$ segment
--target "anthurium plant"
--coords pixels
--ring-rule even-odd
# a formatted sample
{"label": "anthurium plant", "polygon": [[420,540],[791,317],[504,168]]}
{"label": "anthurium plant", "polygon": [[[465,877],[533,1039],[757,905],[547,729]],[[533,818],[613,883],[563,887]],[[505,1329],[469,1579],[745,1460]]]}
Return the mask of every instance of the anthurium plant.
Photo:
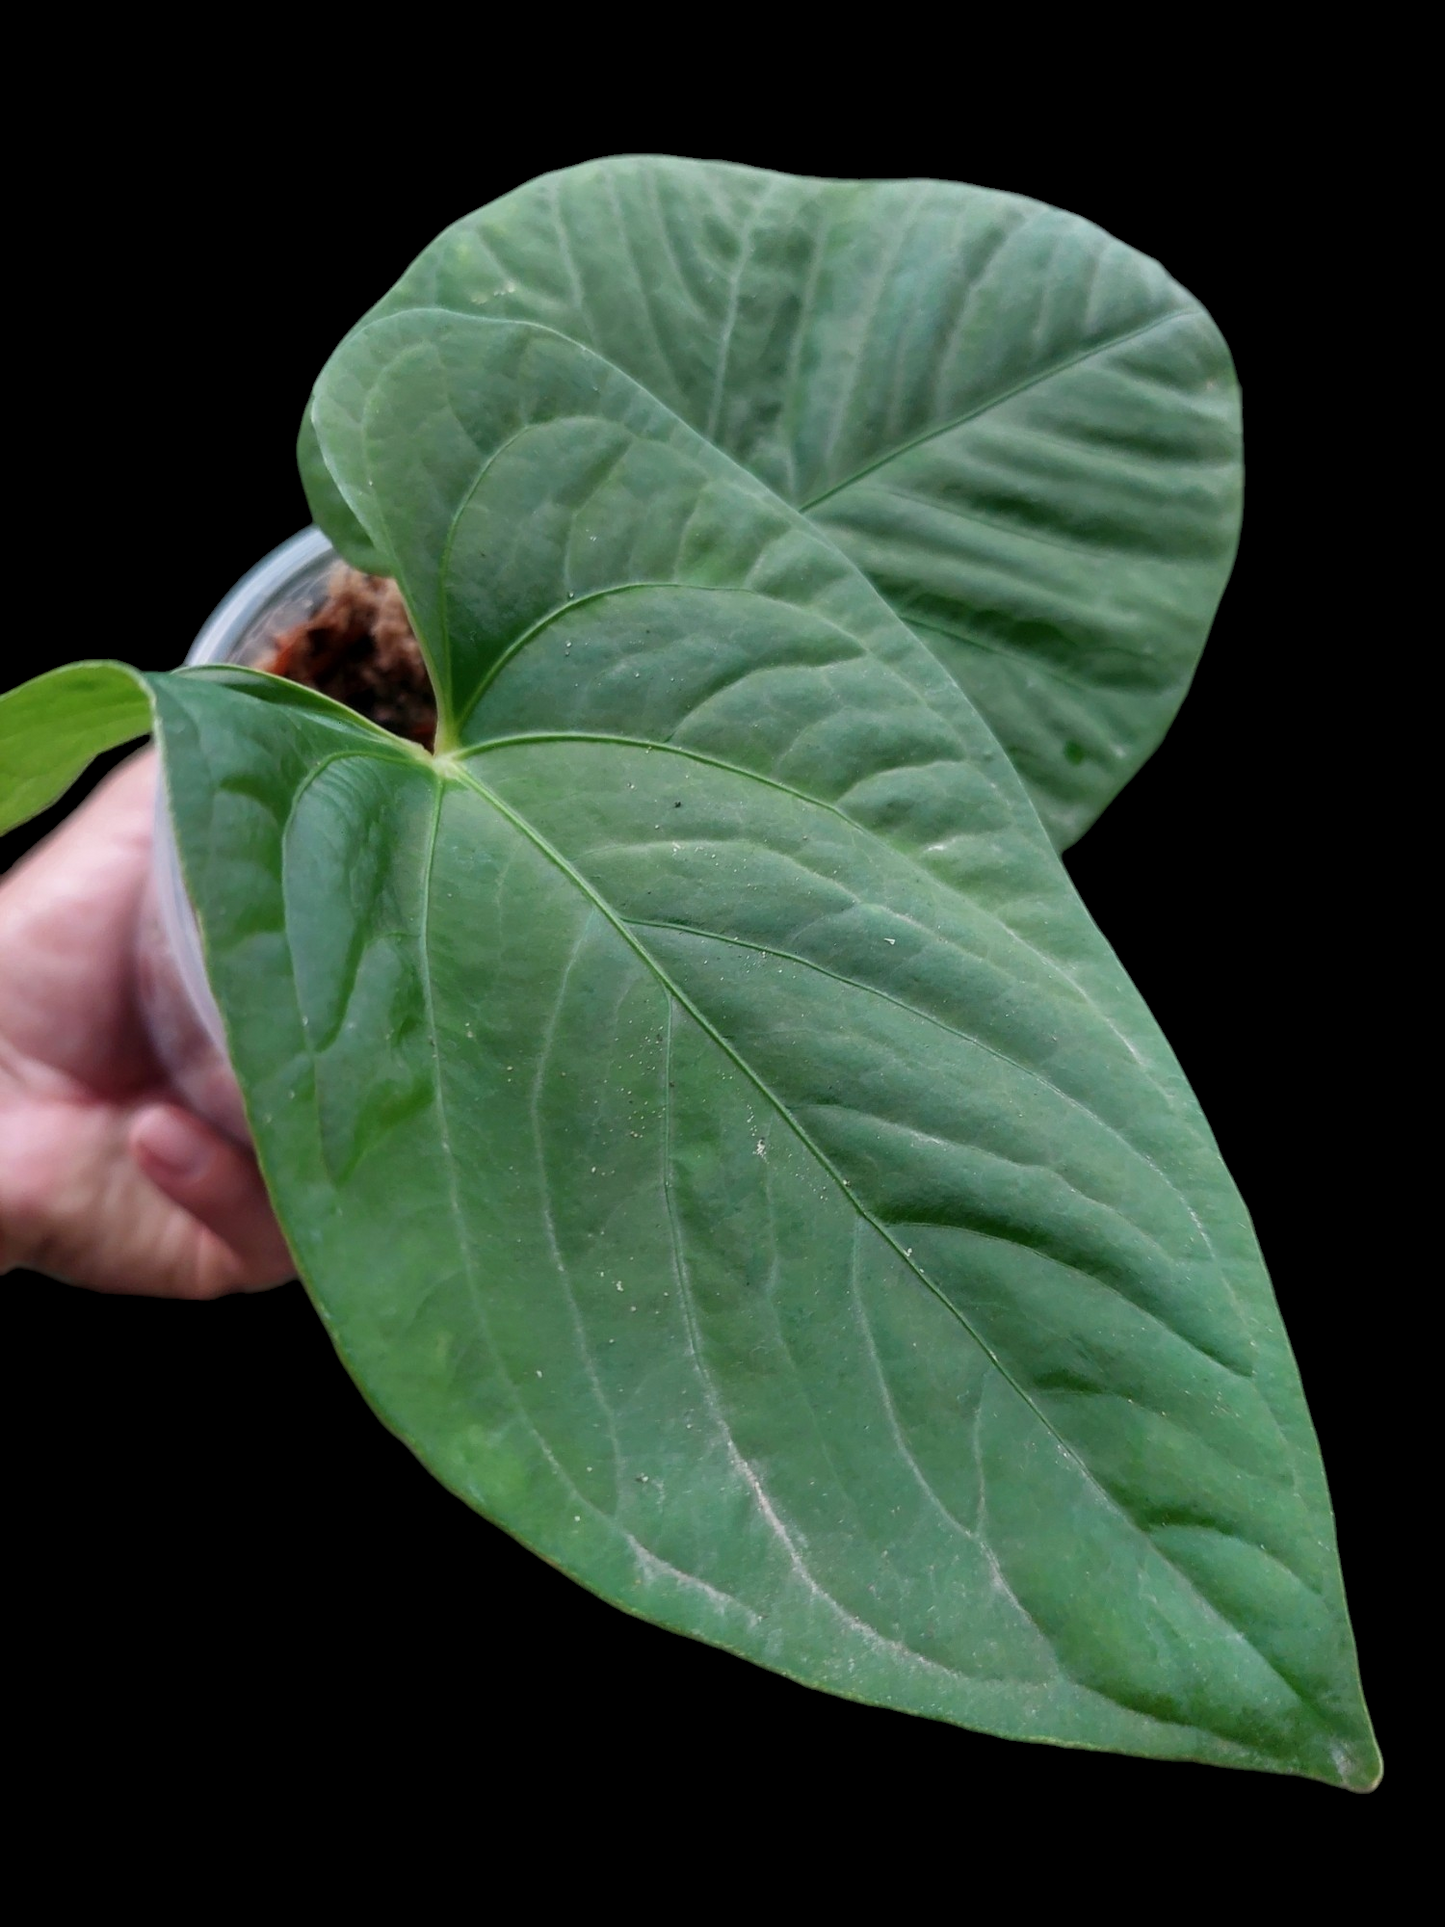
{"label": "anthurium plant", "polygon": [[1157,265],[1080,219],[1014,196],[940,182],[836,182],[646,157],[598,162],[537,180],[447,230],[337,348],[312,391],[299,451],[314,518],[349,562],[399,583],[438,699],[434,755],[281,678],[229,666],[154,674],[96,661],[57,670],[0,699],[3,822],[34,814],[106,747],[154,732],[177,842],[257,1153],[307,1291],[373,1409],[450,1489],[603,1598],[817,1687],[1005,1736],[1287,1772],[1366,1789],[1380,1769],[1358,1682],[1323,1471],[1298,1376],[1245,1210],[1171,1051],[1058,860],[1158,744],[1186,690],[1234,556],[1240,508],[1239,398],[1227,350],[1206,312]]}

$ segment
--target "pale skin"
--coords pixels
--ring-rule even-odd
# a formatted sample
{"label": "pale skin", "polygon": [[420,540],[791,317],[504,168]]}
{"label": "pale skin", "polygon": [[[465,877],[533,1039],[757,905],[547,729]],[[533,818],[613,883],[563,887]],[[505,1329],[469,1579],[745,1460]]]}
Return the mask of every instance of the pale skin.
{"label": "pale skin", "polygon": [[254,1159],[178,1102],[149,1046],[136,1000],[133,965],[137,916],[150,861],[156,762],[147,750],[116,770],[75,814],[0,881],[0,1272],[20,1265],[99,1291],[194,1299],[269,1288],[295,1275]]}

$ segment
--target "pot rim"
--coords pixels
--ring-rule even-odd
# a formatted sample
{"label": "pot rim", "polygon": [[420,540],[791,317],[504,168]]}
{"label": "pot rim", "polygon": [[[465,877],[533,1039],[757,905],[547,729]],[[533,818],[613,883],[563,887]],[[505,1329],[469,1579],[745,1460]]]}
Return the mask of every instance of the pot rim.
{"label": "pot rim", "polygon": [[[321,564],[336,559],[336,552],[323,532],[311,525],[263,556],[231,589],[200,629],[183,662],[188,667],[227,662],[243,662],[246,643],[262,640],[261,621],[285,595]],[[152,853],[152,876],[159,922],[182,984],[200,1022],[221,1057],[229,1056],[225,1028],[207,979],[199,927],[185,887],[170,815],[162,754],[162,778],[157,784]]]}

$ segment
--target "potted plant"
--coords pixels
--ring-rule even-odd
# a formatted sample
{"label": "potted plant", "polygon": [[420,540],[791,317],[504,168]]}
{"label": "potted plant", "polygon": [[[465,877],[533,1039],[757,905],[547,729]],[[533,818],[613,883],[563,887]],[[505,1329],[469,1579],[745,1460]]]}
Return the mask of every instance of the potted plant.
{"label": "potted plant", "polygon": [[256,1149],[305,1282],[345,1361],[382,1417],[451,1488],[607,1599],[817,1686],[1001,1734],[1373,1783],[1379,1767],[1358,1687],[1318,1450],[1248,1220],[1171,1052],[1056,859],[1150,753],[1182,697],[1232,559],[1238,516],[1237,393],[1209,317],[1155,265],[1067,214],[948,183],[822,183],[689,162],[628,159],[545,177],[447,231],[343,342],[315,385],[300,452],[316,523],[349,563],[399,584],[438,700],[434,754],[278,677],[217,666],[162,677],[78,664],[3,699],[7,817],[43,806],[98,749],[155,727],[180,863]]}

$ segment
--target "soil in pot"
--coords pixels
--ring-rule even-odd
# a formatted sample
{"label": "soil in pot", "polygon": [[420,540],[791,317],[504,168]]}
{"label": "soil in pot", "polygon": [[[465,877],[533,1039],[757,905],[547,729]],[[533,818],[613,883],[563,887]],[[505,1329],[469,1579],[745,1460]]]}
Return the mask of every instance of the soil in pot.
{"label": "soil in pot", "polygon": [[395,582],[339,564],[330,573],[325,600],[312,616],[276,637],[271,654],[256,666],[314,689],[355,710],[388,731],[433,749],[436,729],[436,705],[425,663]]}

